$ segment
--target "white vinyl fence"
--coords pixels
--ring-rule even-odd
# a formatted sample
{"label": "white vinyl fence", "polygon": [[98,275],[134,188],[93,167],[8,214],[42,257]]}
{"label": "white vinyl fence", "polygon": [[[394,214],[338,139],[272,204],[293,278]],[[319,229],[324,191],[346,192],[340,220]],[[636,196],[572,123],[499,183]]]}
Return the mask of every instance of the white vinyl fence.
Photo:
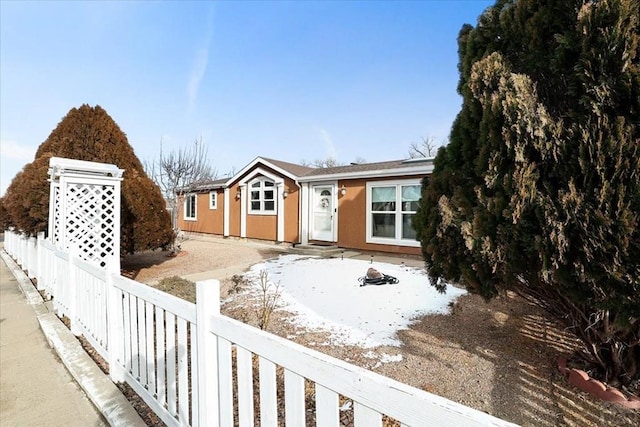
{"label": "white vinyl fence", "polygon": [[[109,363],[110,375],[115,382],[126,381],[168,426],[304,426],[313,418],[316,426],[339,426],[342,409],[352,406],[354,426],[381,426],[383,414],[405,426],[507,426],[512,424],[476,410],[384,377],[257,329],[220,314],[219,282],[213,280],[196,283],[197,304],[193,304],[116,274],[110,274],[54,247],[41,236],[31,239],[7,230],[5,234],[5,249],[37,283],[37,287],[53,300],[57,314],[68,317],[74,334],[84,336]],[[312,398],[316,404],[307,405]]]}

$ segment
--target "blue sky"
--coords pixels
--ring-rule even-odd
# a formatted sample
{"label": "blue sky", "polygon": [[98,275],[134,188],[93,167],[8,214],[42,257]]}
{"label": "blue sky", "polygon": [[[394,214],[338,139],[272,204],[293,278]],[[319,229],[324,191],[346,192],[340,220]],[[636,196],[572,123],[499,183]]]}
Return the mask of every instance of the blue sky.
{"label": "blue sky", "polygon": [[359,157],[371,162],[406,158],[410,144],[427,136],[444,142],[462,101],[457,92],[457,35],[463,23],[475,24],[480,13],[494,1],[456,0],[396,2],[273,2],[171,2],[167,1],[119,2],[0,2],[0,195],[4,193],[14,175],[33,158],[35,151],[71,108],[84,104],[101,105],[121,127],[142,162],[157,156],[161,139],[165,150],[179,149],[201,138],[220,177],[239,170],[258,155],[296,163],[334,157],[345,164]]}

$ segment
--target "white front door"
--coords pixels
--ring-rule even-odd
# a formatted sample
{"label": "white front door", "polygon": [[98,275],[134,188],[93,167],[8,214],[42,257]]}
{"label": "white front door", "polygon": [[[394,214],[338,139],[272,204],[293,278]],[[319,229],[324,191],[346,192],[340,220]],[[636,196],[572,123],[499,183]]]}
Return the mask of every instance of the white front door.
{"label": "white front door", "polygon": [[311,240],[334,241],[334,221],[335,215],[334,186],[314,186],[312,193],[311,222]]}

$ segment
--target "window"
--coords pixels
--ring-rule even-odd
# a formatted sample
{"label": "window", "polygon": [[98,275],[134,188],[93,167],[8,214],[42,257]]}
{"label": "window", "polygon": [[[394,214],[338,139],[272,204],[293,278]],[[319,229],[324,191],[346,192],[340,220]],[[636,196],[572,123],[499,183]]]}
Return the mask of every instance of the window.
{"label": "window", "polygon": [[184,220],[197,220],[197,194],[190,194],[185,197],[184,204]]}
{"label": "window", "polygon": [[213,191],[209,193],[209,209],[212,210],[216,210],[217,208],[217,193],[214,191]]}
{"label": "window", "polygon": [[251,183],[249,187],[250,189],[250,212],[256,214],[275,214],[275,183],[272,181],[265,178],[258,178]]}
{"label": "window", "polygon": [[416,213],[421,193],[419,181],[395,181],[371,183],[367,183],[367,243],[394,244],[406,246],[420,246],[416,240],[416,233],[412,225],[413,219]]}

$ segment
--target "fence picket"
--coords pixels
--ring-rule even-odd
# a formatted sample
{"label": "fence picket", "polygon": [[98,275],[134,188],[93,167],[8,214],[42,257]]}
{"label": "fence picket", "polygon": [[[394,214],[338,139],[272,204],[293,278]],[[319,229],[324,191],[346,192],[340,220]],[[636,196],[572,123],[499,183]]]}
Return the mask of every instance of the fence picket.
{"label": "fence picket", "polygon": [[106,278],[107,280],[107,296],[108,294],[107,320],[108,324],[107,329],[108,334],[107,343],[107,347],[109,355],[109,374],[113,382],[124,382],[126,377],[123,368],[125,365],[124,340],[126,336],[124,325],[124,313],[127,313],[124,309],[124,296],[121,290],[114,286],[114,274],[108,274]]}
{"label": "fence picket", "polygon": [[285,403],[285,424],[288,426],[301,426],[305,425],[305,388],[305,378],[285,368],[284,373]]}
{"label": "fence picket", "polygon": [[98,294],[96,299],[97,309],[97,314],[96,318],[98,322],[97,327],[98,335],[100,338],[100,342],[103,348],[108,349],[108,336],[107,319],[108,295],[106,283],[106,277],[104,281],[94,279],[95,284]]}
{"label": "fence picket", "polygon": [[277,427],[277,394],[276,371],[276,365],[269,360],[263,357],[259,357],[259,380],[260,412],[260,423],[261,427]]}
{"label": "fence picket", "polygon": [[214,425],[219,425],[218,373],[218,356],[216,336],[211,331],[211,319],[215,316],[220,314],[220,293],[219,282],[212,280],[196,282],[196,300],[201,302],[196,306],[197,329],[196,327],[197,338],[198,360],[200,364],[198,368],[198,397],[200,405],[196,422],[199,426]]}
{"label": "fence picket", "polygon": [[155,368],[157,357],[154,350],[155,339],[154,330],[154,306],[149,302],[145,302],[146,344],[146,354],[147,376],[147,382],[144,384],[152,395],[156,395],[157,391],[156,386],[156,381],[155,376],[156,368]]}
{"label": "fence picket", "polygon": [[189,415],[188,364],[189,358],[187,352],[187,322],[183,319],[179,317],[177,319],[177,345],[178,367],[178,417],[181,425],[188,425]]}
{"label": "fence picket", "polygon": [[171,313],[166,313],[166,346],[167,356],[166,363],[167,401],[169,413],[173,416],[175,416],[177,412],[177,397],[176,382],[177,378],[176,371],[176,352],[175,329],[175,315]]}
{"label": "fence picket", "polygon": [[254,411],[253,370],[252,353],[244,348],[237,346],[236,351],[237,376],[239,427],[254,427]]}
{"label": "fence picket", "polygon": [[316,383],[316,424],[318,427],[327,426],[339,426],[339,409],[338,405],[339,403],[338,394],[320,384]]}
{"label": "fence picket", "polygon": [[165,323],[164,310],[160,307],[156,306],[156,347],[157,345],[156,354],[156,380],[157,400],[163,407],[166,403],[166,366],[165,337]]}
{"label": "fence picket", "polygon": [[138,304],[137,303],[138,299],[135,295],[130,295],[130,307],[131,337],[131,349],[132,357],[131,368],[131,373],[136,380],[139,380],[140,376],[140,364],[139,341],[138,337],[139,333],[139,325],[137,311]]}
{"label": "fence picket", "polygon": [[192,322],[189,326],[190,341],[191,367],[189,378],[191,382],[190,384],[191,396],[191,425],[198,425],[199,415],[199,382],[198,382],[200,374],[199,372],[197,328]]}
{"label": "fence picket", "polygon": [[138,352],[139,374],[139,380],[141,384],[145,385],[147,381],[147,376],[146,333],[145,303],[145,301],[141,298],[137,298],[137,306]]}
{"label": "fence picket", "polygon": [[218,339],[218,371],[220,412],[220,426],[234,426],[233,385],[232,368],[232,347],[230,342],[222,338]]}
{"label": "fence picket", "polygon": [[132,334],[131,331],[132,327],[131,323],[130,308],[130,294],[124,292],[123,297],[123,312],[124,348],[123,361],[126,372],[131,372],[132,370],[133,356],[132,358],[131,338]]}
{"label": "fence picket", "polygon": [[365,406],[358,402],[354,402],[354,427],[373,427],[382,425],[382,415],[378,412],[372,409]]}

